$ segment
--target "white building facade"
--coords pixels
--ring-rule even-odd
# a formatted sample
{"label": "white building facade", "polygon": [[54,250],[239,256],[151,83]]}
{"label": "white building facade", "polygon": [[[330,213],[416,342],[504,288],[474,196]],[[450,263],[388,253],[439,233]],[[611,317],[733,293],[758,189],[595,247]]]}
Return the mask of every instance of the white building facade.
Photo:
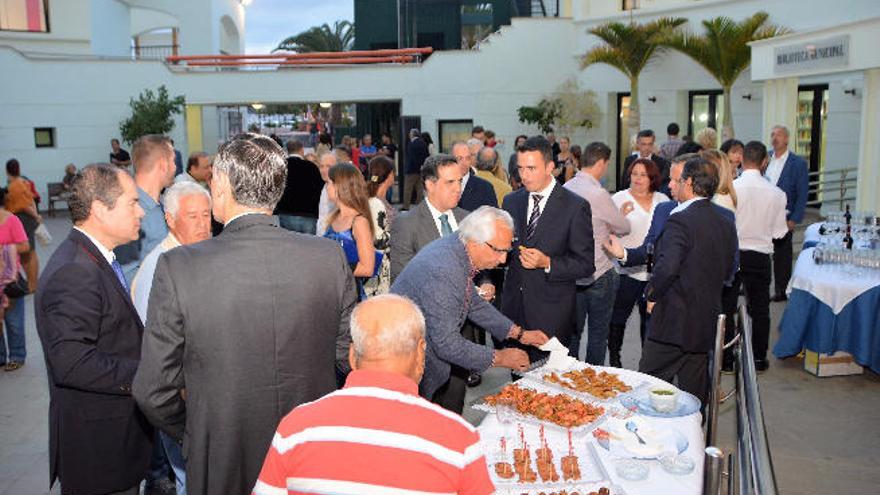
{"label": "white building facade", "polygon": [[[0,113],[0,159],[19,158],[24,172],[45,192],[45,183],[59,181],[66,163],[84,164],[107,160],[110,139],[118,136],[118,123],[129,115],[129,99],[164,84],[172,95],[184,95],[188,106],[171,135],[181,152],[213,151],[230,130],[227,109],[257,103],[352,102],[398,102],[401,116],[420,116],[421,127],[436,137],[445,129],[474,123],[493,130],[506,144],[500,148],[505,158],[516,135],[537,133],[537,128],[519,123],[516,110],[553,93],[564,80],[576,79],[582,88],[595,91],[602,114],[592,128],[571,134],[577,145],[600,139],[625,155],[627,138],[618,126],[630,89],[626,78],[611,67],[599,65],[580,70],[580,56],[600,41],[586,32],[592,27],[609,21],[640,22],[666,16],[688,18],[685,28],[700,32],[702,20],[723,15],[739,20],[761,10],[770,13],[770,22],[787,27],[793,34],[753,45],[753,64],[734,85],[731,101],[737,139],[768,141],[768,125],[783,123],[792,129],[792,148],[800,132],[803,147],[817,153],[822,172],[858,168],[860,208],[880,210],[880,175],[877,171],[880,104],[876,57],[880,43],[880,3],[875,0],[774,0],[642,0],[639,10],[623,11],[621,0],[562,0],[559,18],[515,18],[472,50],[436,52],[421,64],[283,68],[268,70],[225,69],[191,70],[149,58],[146,46],[171,46],[176,55],[242,54],[246,11],[240,0],[46,0],[49,32],[19,32],[0,28]],[[640,76],[641,127],[654,129],[662,143],[668,122],[677,122],[685,134],[715,122],[720,128],[720,85],[698,65],[682,54],[666,52]],[[848,37],[846,63],[778,73],[773,66],[776,48],[818,42],[837,36]],[[35,129],[53,129],[52,147],[35,146]],[[822,125],[806,125],[807,105]]]}

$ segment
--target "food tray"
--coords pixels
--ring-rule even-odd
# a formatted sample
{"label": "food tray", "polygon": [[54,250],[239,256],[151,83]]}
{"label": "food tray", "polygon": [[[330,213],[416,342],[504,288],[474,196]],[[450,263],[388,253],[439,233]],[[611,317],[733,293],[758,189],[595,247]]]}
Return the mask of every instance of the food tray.
{"label": "food tray", "polygon": [[619,485],[614,485],[607,483],[596,483],[594,484],[585,484],[572,487],[564,486],[533,486],[507,487],[496,486],[495,495],[572,495],[588,495],[595,492],[604,487],[609,489],[609,495],[628,495]]}
{"label": "food tray", "polygon": [[[628,396],[634,392],[638,387],[642,386],[646,382],[636,383],[631,383],[619,375],[617,377],[632,389],[627,392],[619,392],[616,396],[604,399],[600,398],[588,393],[574,390],[554,382],[548,381],[543,378],[544,375],[554,372],[561,375],[570,371],[577,371],[592,367],[588,365],[581,365],[559,370],[546,369],[542,367],[521,374],[522,378],[528,382],[540,384],[556,391],[563,392],[585,402],[597,402],[605,404],[619,400],[623,397]],[[606,370],[597,370],[598,373]]]}
{"label": "food tray", "polygon": [[[590,405],[602,407],[603,413],[598,416],[591,422],[579,426],[567,427],[530,415],[522,413],[515,409],[510,410],[508,413],[510,417],[509,421],[499,418],[500,423],[508,422],[512,424],[516,423],[520,423],[537,427],[543,426],[548,429],[565,433],[570,430],[575,435],[580,437],[589,434],[605,420],[608,410],[606,406],[602,404],[595,404],[595,400],[584,401],[578,397],[577,399]],[[473,409],[486,412],[496,414],[496,407],[486,402],[484,397],[471,406]],[[553,395],[558,395],[557,391],[546,392],[519,384],[515,384],[521,388]],[[573,396],[572,394],[565,395]]]}
{"label": "food tray", "polygon": [[[486,456],[491,479],[499,490],[506,488],[513,490],[522,490],[515,493],[521,493],[525,490],[537,492],[558,491],[564,489],[570,492],[573,488],[582,493],[581,488],[605,486],[610,486],[610,478],[596,451],[592,442],[588,439],[581,439],[573,443],[574,452],[578,459],[581,477],[579,480],[564,480],[562,476],[561,458],[568,453],[567,436],[556,432],[546,434],[547,444],[553,452],[553,464],[560,479],[554,482],[544,481],[539,477],[535,483],[520,483],[517,476],[506,479],[498,476],[495,470],[495,462],[505,462],[513,464],[513,450],[521,445],[521,439],[507,437],[508,444],[506,454],[502,454],[500,446],[501,435],[483,439],[489,441],[490,451]],[[531,468],[538,473],[535,451],[541,443],[539,430],[535,428],[527,428],[525,439],[529,446]],[[510,429],[511,436],[516,436],[517,431]]]}

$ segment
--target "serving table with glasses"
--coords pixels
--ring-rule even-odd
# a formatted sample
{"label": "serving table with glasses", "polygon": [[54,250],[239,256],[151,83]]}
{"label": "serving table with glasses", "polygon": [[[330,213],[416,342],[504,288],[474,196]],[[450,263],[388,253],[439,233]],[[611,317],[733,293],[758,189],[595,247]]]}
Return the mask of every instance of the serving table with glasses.
{"label": "serving table with glasses", "polygon": [[[499,494],[631,495],[664,493],[693,494],[702,493],[703,483],[704,435],[701,426],[700,403],[696,398],[655,377],[630,370],[577,363],[567,371],[591,368],[598,373],[607,372],[627,384],[629,390],[597,397],[542,378],[554,371],[564,379],[564,371],[541,368],[528,373],[515,383],[506,385],[499,393],[485,398],[473,407],[489,412],[478,428],[491,476]],[[565,423],[575,420],[564,412],[544,420],[520,412],[512,402],[504,400],[509,386],[538,395],[534,402],[560,395],[586,404],[591,412],[590,421],[584,424]],[[653,409],[650,394],[665,391],[676,393],[675,404],[668,413]],[[572,476],[572,463],[577,465],[577,480]],[[559,478],[555,481],[545,480],[552,472]],[[528,474],[534,481],[522,481]],[[509,470],[515,465],[516,475]]]}
{"label": "serving table with glasses", "polygon": [[774,355],[783,358],[795,355],[805,350],[824,355],[832,355],[840,351],[848,353],[856,363],[880,373],[880,248],[880,219],[873,215],[856,212],[852,217],[851,233],[853,249],[847,249],[844,242],[845,224],[842,214],[830,214],[827,221],[809,226],[805,233],[804,247],[795,264],[788,290],[789,300],[780,323],[780,338],[773,350]]}

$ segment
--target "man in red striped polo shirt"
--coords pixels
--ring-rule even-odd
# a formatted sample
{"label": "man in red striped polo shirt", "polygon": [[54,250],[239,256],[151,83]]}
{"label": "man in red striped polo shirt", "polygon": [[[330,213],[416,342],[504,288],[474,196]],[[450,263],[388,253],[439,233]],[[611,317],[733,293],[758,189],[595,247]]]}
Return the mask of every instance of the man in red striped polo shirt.
{"label": "man in red striped polo shirt", "polygon": [[425,321],[421,312],[408,298],[389,294],[370,298],[356,307],[351,316],[352,345],[349,354],[352,370],[343,389],[296,408],[280,422],[252,495],[324,494],[379,495],[456,494],[480,495],[494,492],[476,430],[459,416],[418,396],[418,385],[424,370],[425,348]]}

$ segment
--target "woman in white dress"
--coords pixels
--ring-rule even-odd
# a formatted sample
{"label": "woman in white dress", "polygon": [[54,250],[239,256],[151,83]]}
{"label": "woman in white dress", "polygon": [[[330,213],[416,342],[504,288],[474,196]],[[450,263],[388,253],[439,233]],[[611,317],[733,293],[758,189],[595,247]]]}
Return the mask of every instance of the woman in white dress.
{"label": "woman in white dress", "polygon": [[[614,194],[612,198],[616,206],[625,212],[631,227],[630,234],[619,238],[624,248],[634,248],[642,245],[650,227],[656,205],[669,200],[665,194],[658,192],[662,182],[662,175],[657,165],[651,159],[639,158],[632,163],[627,172],[630,177],[630,187]],[[621,350],[627,323],[634,306],[638,304],[641,322],[640,326],[641,340],[645,339],[646,310],[642,295],[647,284],[648,276],[646,265],[632,267],[616,267],[621,276],[611,321],[608,341],[610,366],[621,367]]]}

